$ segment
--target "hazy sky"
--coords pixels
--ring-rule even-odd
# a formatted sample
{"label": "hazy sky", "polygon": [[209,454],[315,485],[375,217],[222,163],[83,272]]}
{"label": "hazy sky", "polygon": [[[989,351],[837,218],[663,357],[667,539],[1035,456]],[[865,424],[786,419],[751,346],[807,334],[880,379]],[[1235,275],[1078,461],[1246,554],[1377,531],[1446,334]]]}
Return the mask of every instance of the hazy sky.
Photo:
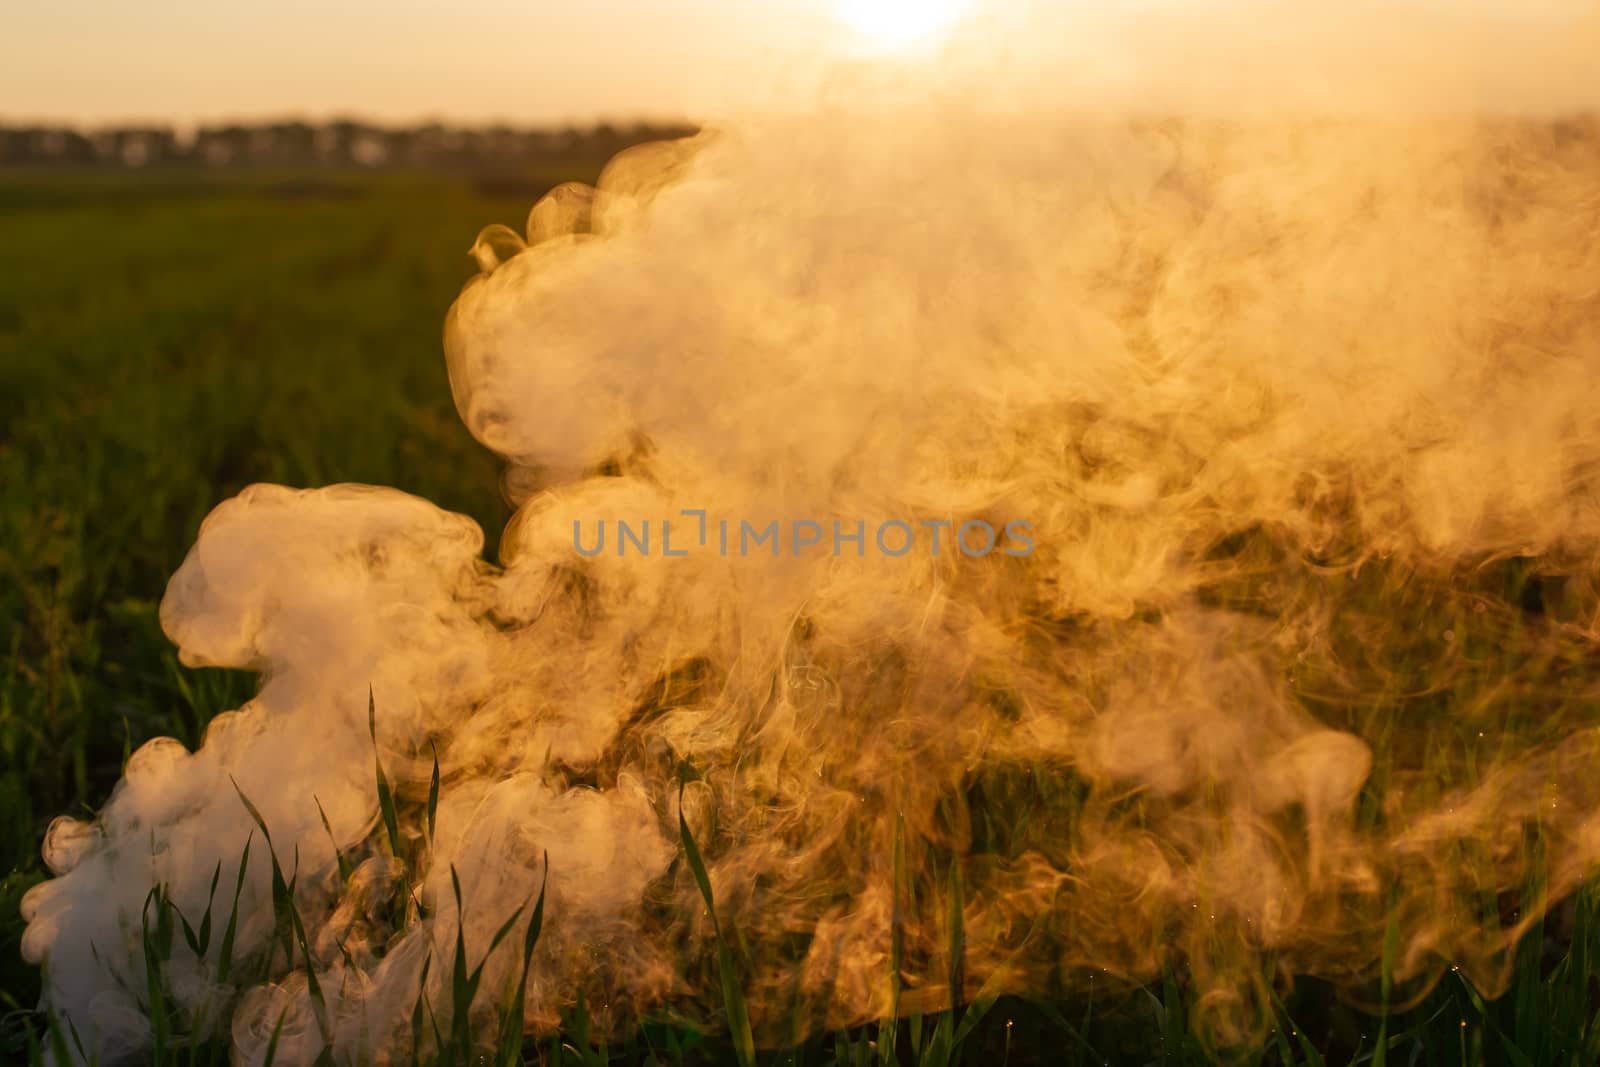
{"label": "hazy sky", "polygon": [[953,33],[960,39],[994,38],[1029,64],[1035,81],[1087,100],[1102,90],[1170,90],[1163,99],[1272,99],[1290,82],[1337,100],[1351,83],[1379,87],[1386,100],[1431,91],[1496,103],[1600,106],[1600,47],[1593,0],[886,0],[389,0],[13,0],[0,22],[0,121],[45,120],[86,124],[145,119],[183,123],[235,118],[353,115],[397,122],[432,118],[529,122],[645,117],[717,117],[779,84],[800,84],[834,61],[873,50],[872,39],[849,20],[887,30],[876,51],[887,55],[895,31],[942,7],[981,13],[1032,5],[1024,31],[970,17]]}
{"label": "hazy sky", "polygon": [[354,113],[389,119],[446,118],[531,120],[677,114],[717,109],[739,84],[774,64],[849,46],[851,33],[828,0],[464,0],[453,3],[386,0],[64,0],[58,3],[16,3],[0,19],[0,116],[93,121],[145,118],[186,121],[235,116]]}

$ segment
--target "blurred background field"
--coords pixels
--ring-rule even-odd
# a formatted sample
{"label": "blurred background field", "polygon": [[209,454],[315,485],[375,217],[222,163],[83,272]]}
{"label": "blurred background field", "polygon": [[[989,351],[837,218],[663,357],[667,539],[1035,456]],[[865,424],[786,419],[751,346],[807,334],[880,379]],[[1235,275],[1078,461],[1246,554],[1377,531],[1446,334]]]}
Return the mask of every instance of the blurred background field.
{"label": "blurred background field", "polygon": [[[248,673],[181,668],[158,622],[159,597],[212,507],[255,481],[310,487],[350,481],[397,487],[474,518],[492,540],[507,520],[498,460],[469,437],[452,405],[440,340],[446,309],[476,268],[468,251],[481,228],[498,222],[518,230],[539,194],[564,180],[593,181],[619,143],[614,135],[483,169],[467,157],[428,161],[398,151],[362,168],[347,154],[319,160],[276,153],[220,159],[127,156],[125,141],[103,141],[109,155],[30,160],[0,167],[0,784],[0,1010],[18,1013],[0,1026],[0,1062],[18,1055],[23,1013],[38,1002],[40,973],[19,955],[21,895],[44,878],[38,847],[51,818],[87,814],[104,803],[130,751],[163,734],[195,748],[210,717],[249,699],[257,680]],[[1600,1044],[1600,892],[1592,885],[1560,908],[1558,937],[1537,930],[1516,953],[1511,993],[1488,1003],[1453,970],[1423,1001],[1393,1016],[1358,1010],[1325,984],[1304,978],[1287,995],[1270,1044],[1239,1063],[1322,1063],[1303,1036],[1341,1063],[1415,1063],[1576,1063]],[[1002,999],[971,1043],[966,1062],[1207,1062],[1186,1021],[1197,1008],[1177,972],[1135,992],[1094,990],[1069,1004]],[[814,1062],[879,1062],[880,1029],[820,1037],[799,1050]],[[588,1034],[581,1006],[566,1033]],[[728,1062],[729,1051],[714,1037],[711,1062]]]}
{"label": "blurred background field", "polygon": [[437,171],[0,169],[0,739],[0,856],[6,875],[0,901],[0,991],[12,1005],[35,1002],[39,974],[18,957],[20,895],[41,877],[38,844],[50,818],[102,804],[128,752],[150,737],[172,734],[194,747],[210,715],[248,699],[254,679],[222,670],[181,671],[156,617],[160,596],[210,508],[254,481],[310,486],[350,481],[396,486],[470,515],[491,532],[505,525],[496,460],[470,438],[453,410],[439,338],[446,309],[474,268],[467,251],[480,227],[500,221],[517,229],[539,193],[562,180],[594,180],[600,161],[590,156],[492,176]]}

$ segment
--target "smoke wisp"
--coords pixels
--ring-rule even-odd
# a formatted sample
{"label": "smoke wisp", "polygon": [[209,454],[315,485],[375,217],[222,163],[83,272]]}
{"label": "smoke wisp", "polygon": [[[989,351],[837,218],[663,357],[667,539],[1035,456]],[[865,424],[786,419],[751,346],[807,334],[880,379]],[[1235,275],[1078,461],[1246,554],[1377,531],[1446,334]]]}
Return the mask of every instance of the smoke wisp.
{"label": "smoke wisp", "polygon": [[[1419,990],[1452,964],[1495,991],[1516,938],[1600,859],[1600,674],[1600,412],[1600,132],[1588,121],[1457,113],[1109,115],[1062,98],[1029,110],[856,80],[838,101],[624,153],[593,188],[561,186],[532,209],[526,233],[490,229],[444,331],[454,399],[471,432],[506,459],[516,513],[490,566],[474,524],[393,489],[255,487],[216,508],[167,591],[161,620],[187,663],[260,670],[257,698],[216,720],[194,754],[169,739],[141,747],[97,821],[58,820],[44,847],[54,878],[28,896],[26,953],[48,965],[47,1004],[109,1055],[151,1040],[140,926],[152,886],[198,917],[220,867],[223,899],[249,839],[231,979],[218,954],[175,947],[166,979],[182,1012],[223,1004],[239,1062],[257,1063],[281,1018],[280,1063],[365,1049],[406,1062],[418,995],[444,1012],[457,925],[454,870],[472,963],[548,872],[547,920],[527,989],[528,1026],[546,1030],[581,993],[605,1026],[666,1009],[706,1016],[716,1002],[711,924],[677,840],[680,810],[705,854],[722,924],[742,937],[758,1038],[864,1021],[997,987],[1045,994],[1187,966],[1206,1035],[1224,1045],[1259,1038],[1269,1009],[1266,963],[1365,991],[1394,925],[1399,986]],[[1027,556],[837,551],[580,553],[573,525],[680,522],[694,508],[725,519],[922,524],[1029,521],[1035,546]],[[277,941],[267,846],[240,794],[258,809],[306,924],[304,948]],[[405,865],[392,856],[374,788],[369,686],[379,760],[396,793]],[[499,990],[516,963],[515,935],[488,960],[484,990]],[[964,956],[948,958],[950,881],[960,877]],[[441,777],[433,831],[425,813],[435,754]],[[1537,872],[1545,894],[1506,901]]]}

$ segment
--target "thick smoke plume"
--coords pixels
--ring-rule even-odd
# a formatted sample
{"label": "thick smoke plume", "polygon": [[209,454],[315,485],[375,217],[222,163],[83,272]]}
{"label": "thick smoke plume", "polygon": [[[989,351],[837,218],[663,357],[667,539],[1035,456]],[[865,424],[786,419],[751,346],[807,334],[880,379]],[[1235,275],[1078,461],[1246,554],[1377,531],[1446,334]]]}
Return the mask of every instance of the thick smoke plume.
{"label": "thick smoke plume", "polygon": [[[680,811],[705,854],[722,926],[742,936],[758,1039],[941,1005],[990,987],[1050,994],[1184,965],[1201,994],[1196,1024],[1217,1043],[1250,1042],[1266,1027],[1269,973],[1320,975],[1361,996],[1372,988],[1392,924],[1399,988],[1417,991],[1452,964],[1494,992],[1518,936],[1600,859],[1600,648],[1600,133],[1591,122],[1519,115],[1554,68],[1533,52],[1495,59],[1503,100],[1395,99],[1351,86],[1362,108],[1163,114],[1032,87],[1027,63],[981,99],[956,53],[948,93],[921,67],[847,75],[823,103],[620,156],[595,188],[562,186],[533,208],[526,235],[491,228],[444,331],[455,401],[474,435],[507,458],[516,513],[491,567],[474,524],[393,489],[254,487],[216,509],[165,595],[161,620],[187,662],[260,670],[258,697],[214,723],[195,754],[166,739],[142,747],[97,821],[58,820],[44,847],[55,878],[28,896],[26,954],[48,966],[46,1002],[101,1051],[131,1053],[151,1040],[141,920],[158,885],[186,917],[226,910],[248,840],[232,966],[177,939],[163,975],[184,1025],[228,1028],[240,1063],[258,1062],[281,1019],[280,1063],[368,1049],[406,1062],[418,997],[447,1014],[458,879],[470,962],[548,874],[547,918],[526,991],[528,1027],[546,1030],[581,993],[606,1026],[664,1010],[708,1018],[717,1002],[711,924],[678,840]],[[305,924],[303,942],[275,927],[269,848],[241,793],[260,814]],[[950,537],[1023,521],[1032,551],[967,553]],[[720,522],[780,527],[780,552],[719,550]],[[484,1012],[514,969],[526,912],[485,970]],[[370,686],[378,757],[397,798],[397,861],[375,791]],[[961,884],[963,953],[949,959],[951,880]],[[874,534],[901,522],[915,535],[910,552],[883,552]],[[794,550],[793,522],[816,522],[821,542]],[[618,553],[619,521],[654,540]],[[427,797],[436,754],[441,783],[431,831]]]}

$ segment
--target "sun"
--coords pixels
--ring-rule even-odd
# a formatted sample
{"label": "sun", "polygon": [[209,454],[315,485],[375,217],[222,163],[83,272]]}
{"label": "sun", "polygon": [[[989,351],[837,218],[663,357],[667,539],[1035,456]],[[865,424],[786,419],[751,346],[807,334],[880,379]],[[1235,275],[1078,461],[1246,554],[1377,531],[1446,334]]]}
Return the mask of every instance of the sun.
{"label": "sun", "polygon": [[839,18],[859,34],[864,44],[875,49],[888,50],[903,48],[925,39],[948,27],[967,5],[965,0],[837,0],[836,9]]}

